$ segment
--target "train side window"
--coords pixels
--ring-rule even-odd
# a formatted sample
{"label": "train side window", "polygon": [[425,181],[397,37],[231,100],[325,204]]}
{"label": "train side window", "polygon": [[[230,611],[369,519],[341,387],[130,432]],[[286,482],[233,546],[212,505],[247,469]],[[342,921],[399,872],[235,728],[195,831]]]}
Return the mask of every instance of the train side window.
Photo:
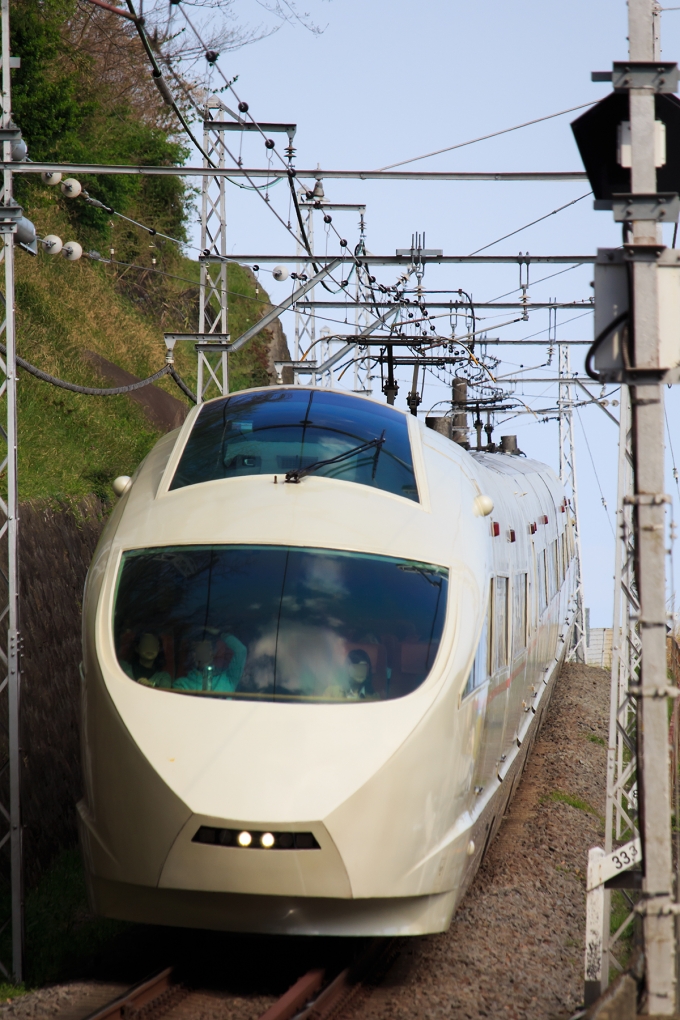
{"label": "train side window", "polygon": [[508,664],[508,577],[498,576],[494,580],[493,605],[493,644],[492,673]]}
{"label": "train side window", "polygon": [[538,580],[539,602],[539,619],[547,607],[548,602],[547,589],[546,554],[545,549],[538,552]]}
{"label": "train side window", "polygon": [[513,657],[521,652],[527,645],[527,573],[514,575],[513,582],[512,600],[513,606],[512,630],[513,634]]}
{"label": "train side window", "polygon": [[489,612],[487,610],[474,661],[463,692],[462,698],[464,699],[470,694],[481,687],[485,683],[488,678],[489,652]]}
{"label": "train side window", "polygon": [[545,552],[547,569],[547,576],[548,580],[547,589],[548,604],[551,601],[557,590],[556,566],[555,559],[555,543],[550,543]]}

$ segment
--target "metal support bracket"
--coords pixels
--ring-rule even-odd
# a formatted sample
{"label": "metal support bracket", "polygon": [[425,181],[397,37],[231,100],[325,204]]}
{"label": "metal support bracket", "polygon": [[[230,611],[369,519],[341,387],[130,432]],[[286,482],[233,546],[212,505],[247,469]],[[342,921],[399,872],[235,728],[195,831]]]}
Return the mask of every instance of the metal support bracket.
{"label": "metal support bracket", "polygon": [[675,915],[680,915],[680,903],[669,902],[656,905],[650,901],[643,900],[635,906],[634,911],[636,914],[656,917]]}
{"label": "metal support bracket", "polygon": [[0,202],[0,234],[11,233],[16,233],[17,225],[23,214],[23,208],[11,200],[8,202]]}
{"label": "metal support bracket", "polygon": [[283,384],[283,368],[290,368],[294,371],[307,372],[314,374],[317,368],[317,360],[299,360],[297,361],[274,361],[274,366],[278,384]]}
{"label": "metal support bracket", "polygon": [[635,697],[649,697],[657,699],[662,698],[666,698],[675,699],[680,697],[680,688],[670,686],[654,687],[650,687],[639,685],[630,685],[628,690],[631,695]]}
{"label": "metal support bracket", "polygon": [[646,493],[641,494],[626,495],[623,500],[624,504],[635,506],[657,506],[665,504],[670,504],[672,501],[671,497],[667,494],[656,493],[652,494]]}
{"label": "metal support bracket", "polygon": [[611,81],[615,92],[624,93],[632,89],[645,89],[659,93],[675,93],[678,87],[679,75],[677,62],[615,61],[612,72],[591,72],[591,81]]}
{"label": "metal support bracket", "polygon": [[680,212],[680,198],[677,193],[672,192],[664,193],[634,194],[614,194],[611,201],[607,200],[597,200],[596,204],[598,209],[605,205],[613,209],[615,222],[629,222],[639,220],[663,222],[677,222]]}

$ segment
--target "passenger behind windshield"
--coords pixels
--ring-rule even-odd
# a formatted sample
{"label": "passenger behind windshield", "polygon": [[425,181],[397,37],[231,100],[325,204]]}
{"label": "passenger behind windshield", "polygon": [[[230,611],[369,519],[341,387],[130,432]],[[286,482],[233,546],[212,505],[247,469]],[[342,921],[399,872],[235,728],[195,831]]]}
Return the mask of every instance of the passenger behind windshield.
{"label": "passenger behind windshield", "polygon": [[353,649],[348,653],[346,665],[346,676],[343,683],[330,686],[325,693],[325,697],[331,699],[338,699],[343,698],[355,700],[375,697],[372,682],[372,668],[371,661],[366,651],[362,649]]}
{"label": "passenger behind windshield", "polygon": [[193,646],[193,655],[194,667],[184,676],[178,678],[173,685],[175,689],[200,691],[231,692],[236,690],[242,675],[247,655],[247,648],[232,634],[225,633],[220,635],[221,642],[232,654],[228,665],[216,661],[216,645],[212,639],[206,638],[196,641]]}
{"label": "passenger behind windshield", "polygon": [[178,546],[125,552],[115,601],[114,638],[118,660],[128,677],[186,694],[236,698],[324,700],[347,704],[401,697],[416,689],[427,677],[437,656],[447,605],[448,570],[441,566],[372,554],[312,548],[269,546]]}
{"label": "passenger behind windshield", "polygon": [[143,632],[135,643],[132,661],[120,660],[121,667],[129,677],[146,686],[171,688],[171,678],[169,673],[158,668],[158,661],[161,649],[160,642],[154,633]]}

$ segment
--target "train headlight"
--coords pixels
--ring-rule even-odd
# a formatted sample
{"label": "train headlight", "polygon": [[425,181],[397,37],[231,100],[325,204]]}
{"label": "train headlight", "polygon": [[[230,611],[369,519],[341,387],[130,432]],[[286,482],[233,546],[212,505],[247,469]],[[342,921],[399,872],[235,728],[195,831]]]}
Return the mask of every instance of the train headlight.
{"label": "train headlight", "polygon": [[240,846],[245,847],[249,847],[252,841],[252,837],[250,833],[246,831],[243,831],[238,834],[237,840]]}
{"label": "train headlight", "polygon": [[261,846],[264,848],[270,848],[274,846],[275,842],[275,838],[273,834],[269,832],[262,833],[260,840]]}

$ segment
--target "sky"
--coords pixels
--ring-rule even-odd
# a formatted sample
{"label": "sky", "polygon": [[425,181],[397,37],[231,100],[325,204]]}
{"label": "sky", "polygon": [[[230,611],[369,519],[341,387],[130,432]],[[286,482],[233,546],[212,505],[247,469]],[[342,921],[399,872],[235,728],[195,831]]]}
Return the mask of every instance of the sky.
{"label": "sky", "polygon": [[[307,0],[301,9],[323,31],[316,34],[294,20],[257,43],[221,55],[219,65],[256,120],[297,123],[296,164],[299,168],[375,169],[605,97],[612,86],[590,82],[590,71],[610,69],[612,61],[627,58],[625,0],[540,0],[481,0],[465,4],[457,0]],[[448,255],[465,255],[589,192],[588,183],[408,182],[326,181],[324,187],[328,201],[366,204],[367,248],[373,254],[393,254],[396,248],[409,248],[413,232],[425,232],[427,247],[441,248]],[[574,418],[585,595],[592,626],[611,626],[618,429],[598,406],[580,407]],[[404,169],[498,171],[583,170],[569,124],[580,111],[409,165]],[[595,212],[589,197],[487,250],[489,254],[593,254],[598,247],[618,247],[621,233],[609,212]],[[257,194],[233,187],[227,189],[228,253],[233,254],[286,254],[295,252],[295,242]],[[487,301],[519,286],[517,265],[427,267],[424,283],[427,287],[470,291],[476,300]],[[540,284],[539,279],[565,267],[532,266],[528,293],[533,301],[582,301],[591,298],[592,266],[580,266]],[[557,425],[525,413],[498,430],[517,434],[520,449],[558,469]],[[489,336],[547,339],[548,311],[536,310],[527,321],[495,329],[514,315],[488,312]],[[673,493],[675,517],[680,513],[677,483],[672,478],[673,456],[680,458],[680,404],[676,387],[666,390],[669,430],[667,491]],[[547,362],[547,346],[496,347],[502,362],[495,374],[505,375]],[[558,313],[557,339],[592,340],[592,313],[566,309]],[[234,0],[233,13],[238,24],[275,26],[277,20],[256,0]],[[680,59],[680,11],[662,14],[661,36],[665,60]],[[243,140],[241,155],[246,166],[266,166],[266,151],[260,136]],[[352,247],[358,239],[357,215],[334,213],[334,223]],[[450,395],[448,387],[428,376],[421,412]],[[526,385],[522,393],[546,396],[528,401],[536,408],[555,406],[556,387]],[[275,303],[291,293],[291,281],[277,282],[264,270],[260,278]],[[287,222],[289,207],[285,182],[271,189],[271,204]],[[572,370],[584,376],[585,345],[570,348]],[[316,227],[316,251],[326,252],[322,223]],[[375,270],[379,282],[394,283],[393,269]],[[292,351],[293,315],[281,319]],[[396,404],[404,407],[409,384],[405,375]],[[327,252],[339,252],[337,236],[330,234]],[[213,72],[214,87],[224,82]],[[380,398],[379,378],[372,393]]]}

